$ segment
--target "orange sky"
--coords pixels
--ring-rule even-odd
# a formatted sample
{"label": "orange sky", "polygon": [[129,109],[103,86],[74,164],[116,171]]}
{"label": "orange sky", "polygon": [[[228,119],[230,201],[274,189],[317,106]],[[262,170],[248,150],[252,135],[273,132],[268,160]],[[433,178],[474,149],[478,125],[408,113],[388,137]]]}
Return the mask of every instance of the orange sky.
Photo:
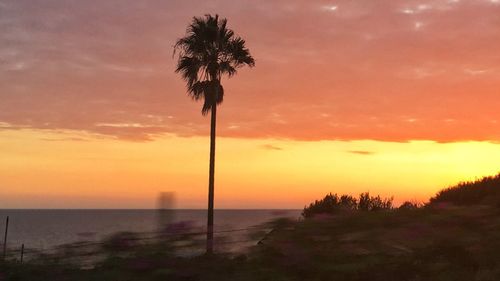
{"label": "orange sky", "polygon": [[186,96],[184,83],[174,72],[175,60],[172,56],[172,44],[182,36],[191,17],[216,12],[228,18],[230,27],[245,39],[257,63],[253,70],[244,69],[233,79],[224,81],[227,95],[219,113],[216,191],[216,206],[221,208],[300,207],[330,191],[356,194],[366,190],[396,197],[397,201],[409,199],[425,200],[437,190],[456,181],[499,172],[500,150],[500,52],[500,2],[495,0],[377,1],[131,1],[41,1],[0,1],[0,146],[3,156],[0,162],[0,208],[153,207],[157,191],[176,191],[180,207],[204,208],[206,199],[209,122],[200,113],[201,106]]}

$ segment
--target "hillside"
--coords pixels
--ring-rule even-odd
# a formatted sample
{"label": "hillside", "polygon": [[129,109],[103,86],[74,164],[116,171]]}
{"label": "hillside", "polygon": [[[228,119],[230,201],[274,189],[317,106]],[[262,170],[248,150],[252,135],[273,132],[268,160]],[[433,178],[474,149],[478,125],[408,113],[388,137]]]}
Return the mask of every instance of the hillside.
{"label": "hillside", "polygon": [[430,204],[447,203],[460,206],[477,205],[487,205],[500,206],[500,173],[495,176],[484,177],[474,181],[462,182],[454,186],[449,187],[439,192],[435,196],[430,199]]}

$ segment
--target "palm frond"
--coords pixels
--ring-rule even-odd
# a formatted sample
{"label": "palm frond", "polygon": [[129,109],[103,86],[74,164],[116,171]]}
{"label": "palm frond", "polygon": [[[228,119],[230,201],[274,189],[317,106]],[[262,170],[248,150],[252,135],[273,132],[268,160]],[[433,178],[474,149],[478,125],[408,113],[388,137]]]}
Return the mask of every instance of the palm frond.
{"label": "palm frond", "polygon": [[175,72],[180,73],[181,73],[182,77],[187,83],[188,89],[195,83],[198,81],[198,76],[200,69],[202,65],[201,61],[197,58],[195,57],[183,56],[179,58],[177,66]]}
{"label": "palm frond", "polygon": [[234,64],[238,67],[239,67],[246,64],[247,65],[251,67],[255,66],[255,62],[254,58],[250,55],[249,49],[245,47],[245,40],[239,37],[233,37],[229,42],[228,46],[228,50],[231,56],[231,58]]}
{"label": "palm frond", "polygon": [[221,85],[219,81],[209,81],[209,82],[204,90],[204,103],[202,109],[202,115],[206,115],[207,114],[211,111],[212,107],[220,104],[223,102],[224,92],[223,86]]}
{"label": "palm frond", "polygon": [[229,78],[236,74],[237,72],[236,68],[234,67],[233,66],[230,60],[223,60],[219,65],[220,72],[223,74],[227,74]]}
{"label": "palm frond", "polygon": [[235,35],[234,31],[227,28],[227,20],[216,15],[206,15],[203,17],[194,17],[186,30],[185,36],[177,40],[174,46],[174,55],[178,52],[179,57],[177,65],[176,72],[181,74],[182,78],[186,81],[188,94],[195,100],[203,99],[204,103],[202,109],[202,114],[206,114],[215,106],[223,102],[224,91],[220,82],[223,75],[231,77],[237,73],[237,69],[246,65],[253,67],[255,62],[249,51],[245,46],[245,41],[241,38]]}

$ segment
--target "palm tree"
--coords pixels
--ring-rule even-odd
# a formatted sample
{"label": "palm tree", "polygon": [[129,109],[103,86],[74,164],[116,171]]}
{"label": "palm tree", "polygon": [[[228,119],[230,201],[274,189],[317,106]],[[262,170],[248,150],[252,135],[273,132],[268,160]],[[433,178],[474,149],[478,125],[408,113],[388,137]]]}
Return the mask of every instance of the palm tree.
{"label": "palm tree", "polygon": [[187,29],[186,35],[182,38],[178,39],[174,47],[174,54],[177,50],[179,54],[176,72],[181,74],[187,85],[187,93],[196,101],[203,100],[202,114],[207,115],[210,111],[211,115],[210,148],[209,182],[207,229],[207,241],[206,250],[207,254],[213,253],[214,175],[215,163],[215,151],[216,119],[217,105],[223,102],[224,92],[221,80],[224,75],[230,78],[237,73],[237,69],[246,65],[253,67],[255,62],[249,51],[245,46],[245,40],[235,35],[232,30],[227,28],[227,19],[219,19],[218,15],[205,15],[205,17],[194,17]]}

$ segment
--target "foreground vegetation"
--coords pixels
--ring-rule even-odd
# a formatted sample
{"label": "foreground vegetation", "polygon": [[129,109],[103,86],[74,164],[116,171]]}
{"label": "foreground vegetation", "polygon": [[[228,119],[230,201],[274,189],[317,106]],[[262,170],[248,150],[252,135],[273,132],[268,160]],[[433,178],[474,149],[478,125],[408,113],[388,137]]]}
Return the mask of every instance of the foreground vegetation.
{"label": "foreground vegetation", "polygon": [[[410,281],[427,280],[479,281],[500,280],[500,209],[498,205],[485,203],[495,201],[477,200],[478,204],[458,204],[460,190],[469,194],[475,187],[482,188],[487,181],[488,191],[481,192],[486,199],[500,190],[500,176],[469,183],[463,183],[439,193],[428,204],[420,207],[414,204],[401,208],[371,208],[359,209],[359,198],[351,198],[351,208],[339,210],[337,204],[333,204],[337,211],[309,213],[306,219],[297,221],[279,220],[272,223],[272,229],[260,243],[244,254],[235,255],[219,254],[211,256],[183,256],[173,255],[173,241],[157,241],[147,244],[122,243],[120,238],[102,249],[105,257],[91,269],[83,269],[77,264],[68,263],[65,259],[34,260],[25,264],[13,262],[0,264],[0,280],[131,280],[308,280],[406,280]],[[342,202],[342,196],[329,195],[327,199],[318,201],[320,206],[323,202]],[[365,196],[365,200],[376,202],[390,202],[377,197]],[[188,237],[177,239],[176,243],[189,241]],[[448,192],[455,194],[449,197]]]}

